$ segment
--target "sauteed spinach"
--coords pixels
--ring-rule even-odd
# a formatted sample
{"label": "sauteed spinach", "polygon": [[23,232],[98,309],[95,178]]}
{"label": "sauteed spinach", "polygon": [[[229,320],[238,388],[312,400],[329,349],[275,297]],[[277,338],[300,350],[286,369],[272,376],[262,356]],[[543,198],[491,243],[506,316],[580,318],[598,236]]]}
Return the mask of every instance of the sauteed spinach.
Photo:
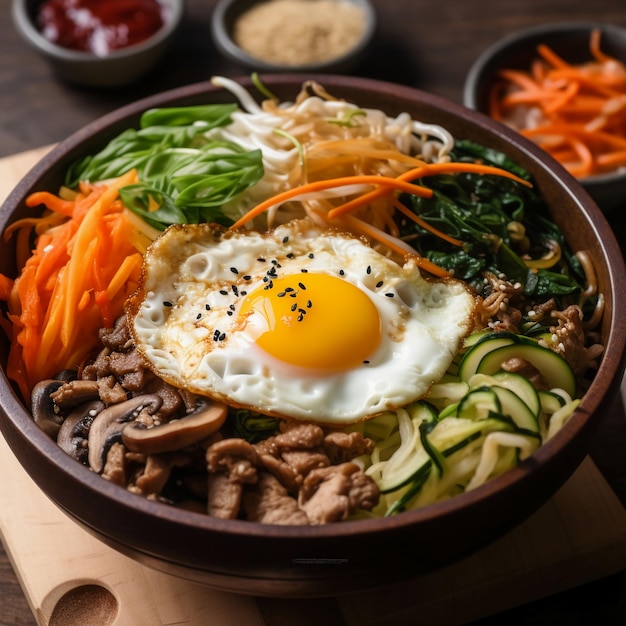
{"label": "sauteed spinach", "polygon": [[[418,225],[404,225],[404,236],[411,239],[411,228],[419,234],[412,243],[420,253],[438,265],[454,272],[455,276],[468,282],[480,293],[483,272],[505,273],[509,280],[521,282],[526,296],[539,299],[553,296],[559,298],[579,293],[584,280],[584,272],[578,260],[569,248],[560,230],[545,214],[545,204],[535,189],[524,186],[513,180],[470,173],[430,177],[420,182],[434,190],[432,198],[409,196],[404,199],[422,219],[446,234],[463,241],[463,246],[455,246],[430,233]],[[456,142],[450,158],[455,161],[480,161],[508,170],[528,181],[530,175],[501,153],[465,140]],[[522,258],[523,254],[534,259],[548,258],[554,254],[561,255],[560,262],[553,264],[548,262],[529,268]]]}

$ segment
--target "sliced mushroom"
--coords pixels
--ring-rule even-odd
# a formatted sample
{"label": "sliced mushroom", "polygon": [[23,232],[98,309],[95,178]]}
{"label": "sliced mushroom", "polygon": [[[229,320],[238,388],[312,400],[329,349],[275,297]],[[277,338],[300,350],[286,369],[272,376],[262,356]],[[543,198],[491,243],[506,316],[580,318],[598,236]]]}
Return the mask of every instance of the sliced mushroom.
{"label": "sliced mushroom", "polygon": [[149,454],[179,450],[188,446],[204,440],[219,430],[226,420],[228,410],[226,405],[213,402],[204,398],[198,400],[194,411],[180,418],[172,420],[166,423],[148,428],[135,422],[125,425],[122,432],[122,441],[129,450]]}
{"label": "sliced mushroom", "polygon": [[83,404],[73,410],[65,419],[59,430],[57,437],[57,444],[64,452],[82,462],[86,460],[88,444],[88,434],[92,423],[95,418],[105,407],[104,403],[98,400]]}
{"label": "sliced mushroom", "polygon": [[88,461],[91,468],[98,473],[102,472],[108,451],[112,444],[120,441],[122,431],[128,423],[134,421],[144,412],[153,415],[158,411],[162,403],[161,397],[153,394],[144,394],[106,408],[97,415],[90,428],[88,441],[89,447]]}
{"label": "sliced mushroom", "polygon": [[55,440],[63,422],[63,416],[60,412],[58,407],[51,396],[55,392],[65,383],[61,380],[49,379],[39,382],[33,389],[31,395],[31,406],[33,418],[38,427]]}

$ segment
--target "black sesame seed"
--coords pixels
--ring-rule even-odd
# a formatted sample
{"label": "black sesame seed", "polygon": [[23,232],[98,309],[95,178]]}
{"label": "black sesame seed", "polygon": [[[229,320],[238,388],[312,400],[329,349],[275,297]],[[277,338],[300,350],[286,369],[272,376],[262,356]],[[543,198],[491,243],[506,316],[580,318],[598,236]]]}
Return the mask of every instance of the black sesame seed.
{"label": "black sesame seed", "polygon": [[303,315],[304,315],[308,312],[307,311],[301,308],[299,308],[298,311]]}
{"label": "black sesame seed", "polygon": [[202,316],[202,313],[198,313],[196,317],[197,320],[200,320]]}
{"label": "black sesame seed", "polygon": [[277,294],[277,297],[282,297],[286,296],[286,292],[284,291],[282,291]]}
{"label": "black sesame seed", "polygon": [[312,306],[312,302],[311,300],[307,300],[306,306],[308,307],[306,308],[311,308]]}
{"label": "black sesame seed", "polygon": [[383,281],[381,280],[376,283],[376,288],[380,288],[383,284]]}
{"label": "black sesame seed", "polygon": [[313,254],[312,252],[308,254],[308,258],[313,259],[314,257],[314,252]]}
{"label": "black sesame seed", "polygon": [[229,307],[230,310],[233,311],[234,311],[236,307],[235,306],[234,304],[230,304]]}
{"label": "black sesame seed", "polygon": [[369,364],[370,362],[369,360],[365,360],[364,359],[363,364]]}
{"label": "black sesame seed", "polygon": [[295,298],[297,297],[297,292],[293,292],[289,294],[290,297]]}
{"label": "black sesame seed", "polygon": [[294,288],[290,287],[287,287],[285,290],[286,293],[289,293],[294,292]]}
{"label": "black sesame seed", "polygon": [[267,260],[266,259],[261,257],[260,257],[256,259],[258,260],[256,261],[263,263]]}
{"label": "black sesame seed", "polygon": [[243,290],[240,293],[240,294],[242,297],[247,295],[247,291]]}
{"label": "black sesame seed", "polygon": [[301,282],[298,283],[298,284],[300,288],[300,289],[305,290],[306,290],[306,286]]}
{"label": "black sesame seed", "polygon": [[366,270],[367,274],[371,274],[372,268],[371,270],[371,266],[368,265]]}
{"label": "black sesame seed", "polygon": [[237,296],[239,295],[239,291],[237,286],[236,285],[232,285],[232,291],[235,296]]}
{"label": "black sesame seed", "polygon": [[340,271],[339,269],[339,274],[342,276],[346,275],[345,274],[345,272],[342,268]]}
{"label": "black sesame seed", "polygon": [[210,311],[211,309],[210,305],[209,304],[205,304],[205,309],[206,311]]}
{"label": "black sesame seed", "polygon": [[251,275],[244,275],[243,278],[243,280],[248,281],[252,279]]}
{"label": "black sesame seed", "polygon": [[173,306],[171,302],[167,301],[164,301],[163,304],[163,306],[167,307],[171,307]]}
{"label": "black sesame seed", "polygon": [[218,292],[222,295],[228,295],[228,291],[223,289]]}
{"label": "black sesame seed", "polygon": [[232,273],[237,274],[238,274],[238,271],[236,267],[231,267],[230,270]]}
{"label": "black sesame seed", "polygon": [[297,316],[297,321],[300,322],[302,321],[304,316],[301,314],[299,314],[298,318]]}
{"label": "black sesame seed", "polygon": [[219,337],[219,341],[224,341],[226,337],[226,335],[223,331],[223,333],[221,333]]}
{"label": "black sesame seed", "polygon": [[230,310],[226,311],[226,312],[228,316],[232,316],[233,315],[233,311],[231,310]]}
{"label": "black sesame seed", "polygon": [[394,297],[394,294],[389,292],[390,293],[387,293],[383,294],[387,297],[392,298]]}
{"label": "black sesame seed", "polygon": [[282,241],[282,243],[287,243],[289,239],[289,237],[287,236],[285,236]]}
{"label": "black sesame seed", "polygon": [[297,303],[293,303],[291,307],[291,311],[295,311],[297,308]]}
{"label": "black sesame seed", "polygon": [[308,269],[302,268],[301,271],[301,273],[308,273]]}
{"label": "black sesame seed", "polygon": [[215,330],[213,335],[213,339],[214,341],[218,341],[220,336],[220,332],[219,330]]}
{"label": "black sesame seed", "polygon": [[285,256],[289,259],[293,259],[295,256],[295,254],[290,252]]}

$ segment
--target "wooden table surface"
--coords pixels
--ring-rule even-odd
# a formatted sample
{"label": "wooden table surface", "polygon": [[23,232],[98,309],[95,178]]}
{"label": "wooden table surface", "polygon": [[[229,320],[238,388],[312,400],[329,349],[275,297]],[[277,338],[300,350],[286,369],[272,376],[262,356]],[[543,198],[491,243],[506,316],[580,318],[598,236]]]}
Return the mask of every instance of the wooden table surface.
{"label": "wooden table surface", "polygon": [[[519,0],[508,2],[501,0],[375,0],[380,23],[371,53],[355,74],[402,83],[460,102],[465,77],[472,63],[481,52],[500,37],[517,29],[539,23],[581,20],[598,20],[626,26],[626,3],[622,0]],[[69,86],[56,81],[45,62],[20,39],[13,27],[9,0],[0,0],[0,157],[6,156],[59,141],[102,114],[141,97],[167,89],[209,79],[213,75],[237,76],[246,72],[220,58],[212,43],[208,28],[215,0],[186,0],[187,10],[184,26],[172,50],[153,73],[130,87],[115,91],[92,91]],[[626,574],[616,575],[482,622],[483,625],[501,623],[504,619],[510,624],[626,624]],[[626,424],[623,411],[616,411],[608,416],[593,442],[592,457],[622,502],[626,504]],[[31,625],[35,622],[7,556],[0,546],[0,626]],[[623,222],[613,213],[608,217],[626,247]]]}

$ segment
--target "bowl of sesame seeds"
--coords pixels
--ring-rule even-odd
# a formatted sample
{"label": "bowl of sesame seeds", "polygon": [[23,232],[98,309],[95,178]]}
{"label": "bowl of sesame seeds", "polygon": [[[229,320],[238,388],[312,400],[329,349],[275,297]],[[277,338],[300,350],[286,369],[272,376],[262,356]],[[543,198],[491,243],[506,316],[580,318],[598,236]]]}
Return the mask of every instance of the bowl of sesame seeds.
{"label": "bowl of sesame seeds", "polygon": [[347,72],[356,66],[374,37],[376,26],[376,15],[374,7],[370,0],[220,0],[215,7],[212,18],[212,35],[216,46],[223,55],[245,68],[266,72],[307,71]]}

